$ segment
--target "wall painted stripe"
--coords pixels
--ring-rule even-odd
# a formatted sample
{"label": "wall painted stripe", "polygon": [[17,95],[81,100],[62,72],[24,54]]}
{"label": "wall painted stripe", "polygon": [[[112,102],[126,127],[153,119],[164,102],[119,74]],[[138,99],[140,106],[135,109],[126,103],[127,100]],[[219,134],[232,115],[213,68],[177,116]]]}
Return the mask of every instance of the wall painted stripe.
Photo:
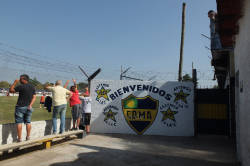
{"label": "wall painted stripe", "polygon": [[227,119],[227,104],[197,104],[197,118],[200,119]]}

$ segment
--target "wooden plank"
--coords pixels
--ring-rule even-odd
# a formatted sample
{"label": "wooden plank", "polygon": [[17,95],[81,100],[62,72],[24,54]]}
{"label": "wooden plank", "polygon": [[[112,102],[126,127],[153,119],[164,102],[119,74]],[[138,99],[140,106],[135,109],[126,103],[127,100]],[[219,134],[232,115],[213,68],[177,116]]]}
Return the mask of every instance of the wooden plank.
{"label": "wooden plank", "polygon": [[23,141],[19,143],[13,143],[2,145],[0,147],[0,152],[2,151],[6,151],[12,149],[14,149],[29,145],[35,144],[41,142],[47,142],[57,138],[70,136],[71,135],[78,135],[85,132],[84,130],[80,130],[76,131],[72,131],[64,132],[63,134],[49,135],[41,137],[31,139],[28,141]]}

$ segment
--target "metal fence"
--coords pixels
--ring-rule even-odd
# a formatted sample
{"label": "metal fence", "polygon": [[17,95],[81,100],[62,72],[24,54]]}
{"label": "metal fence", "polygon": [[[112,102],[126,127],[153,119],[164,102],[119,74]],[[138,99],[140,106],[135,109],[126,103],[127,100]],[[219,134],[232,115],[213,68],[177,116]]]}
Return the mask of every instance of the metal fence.
{"label": "metal fence", "polygon": [[[78,89],[81,93],[87,85],[87,77],[96,72],[97,68],[80,66],[86,72],[84,75],[77,65],[70,63],[61,61],[57,59],[53,59],[46,56],[40,55],[0,43],[0,124],[14,123],[14,114],[16,102],[17,102],[18,94],[11,94],[8,98],[6,93],[15,80],[20,78],[20,75],[25,74],[29,75],[30,79],[29,83],[36,89],[37,98],[35,103],[33,105],[34,111],[32,117],[32,121],[47,120],[52,119],[52,113],[47,111],[42,105],[40,109],[40,100],[41,96],[45,91],[44,87],[55,84],[56,80],[61,80],[63,85],[69,80],[75,79],[78,85]],[[142,71],[133,71],[132,69],[122,75],[120,70],[114,70],[102,69],[95,79],[110,80],[119,80],[123,78],[127,80],[132,79],[148,81],[177,81],[178,76],[178,72],[164,72]],[[203,86],[208,83],[213,79],[214,74],[214,70],[197,70],[198,87]],[[191,76],[192,70],[188,71],[183,71],[182,76],[188,78]],[[68,103],[66,117],[71,117],[71,111]],[[73,85],[72,80],[67,88]]]}
{"label": "metal fence", "polygon": [[[28,71],[23,69],[19,70],[6,67],[0,67],[0,120],[0,124],[13,123],[15,122],[14,114],[15,110],[15,106],[17,102],[18,97],[18,93],[10,93],[9,96],[7,94],[11,85],[13,84],[15,79],[19,79],[21,74],[27,74],[30,78],[29,83],[35,88],[36,92],[36,100],[33,105],[34,111],[31,120],[34,121],[44,120],[48,120],[52,119],[52,112],[48,112],[42,104],[40,108],[40,102],[41,96],[45,93],[51,96],[51,93],[45,90],[45,86],[50,86],[55,84],[56,80],[62,80],[62,87],[66,83],[67,79],[71,81],[67,88],[69,89],[70,86],[74,85],[72,81],[73,77],[78,85],[78,89],[79,93],[83,93],[85,89],[88,85],[86,81],[86,77],[83,75],[79,75],[71,74],[73,75],[68,77],[56,75],[53,73],[47,73],[47,71],[43,73],[36,72],[32,71]],[[71,118],[71,110],[69,104],[68,105],[66,113],[66,118]],[[20,85],[19,82],[16,86]]]}

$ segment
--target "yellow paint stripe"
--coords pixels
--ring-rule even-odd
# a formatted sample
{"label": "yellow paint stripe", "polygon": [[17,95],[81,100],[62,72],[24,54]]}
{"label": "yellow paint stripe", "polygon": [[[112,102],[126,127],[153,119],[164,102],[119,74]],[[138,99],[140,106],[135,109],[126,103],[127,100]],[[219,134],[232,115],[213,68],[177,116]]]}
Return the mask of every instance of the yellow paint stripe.
{"label": "yellow paint stripe", "polygon": [[200,119],[227,119],[227,104],[197,104],[197,118]]}

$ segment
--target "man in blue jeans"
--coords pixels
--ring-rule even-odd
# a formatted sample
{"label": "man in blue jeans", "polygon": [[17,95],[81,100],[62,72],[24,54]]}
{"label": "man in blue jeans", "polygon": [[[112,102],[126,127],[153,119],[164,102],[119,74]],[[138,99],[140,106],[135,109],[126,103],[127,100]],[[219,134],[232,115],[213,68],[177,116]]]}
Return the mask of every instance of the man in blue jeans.
{"label": "man in blue jeans", "polygon": [[[61,121],[60,125],[60,129],[59,134],[61,134],[64,132],[65,124],[65,115],[67,107],[67,103],[70,98],[71,98],[72,94],[70,91],[65,88],[62,87],[62,82],[61,80],[57,80],[54,87],[48,86],[44,88],[52,92],[52,106],[54,107],[53,110],[53,119],[52,117],[53,130],[52,134],[56,134],[57,132],[57,118],[60,113],[60,121]],[[66,100],[66,95],[68,95],[68,97]]]}
{"label": "man in blue jeans", "polygon": [[[17,142],[21,142],[22,123],[24,122],[26,124],[26,128],[27,132],[26,141],[30,139],[31,123],[30,125],[31,119],[31,117],[33,110],[32,106],[35,101],[36,97],[35,90],[29,83],[28,85],[29,77],[29,76],[24,74],[20,76],[20,80],[16,79],[12,86],[10,87],[9,91],[10,93],[14,93],[19,92],[18,100],[16,105],[15,112],[15,122],[17,125],[17,133],[18,137]],[[18,82],[19,82],[22,84],[16,87],[15,87]]]}

